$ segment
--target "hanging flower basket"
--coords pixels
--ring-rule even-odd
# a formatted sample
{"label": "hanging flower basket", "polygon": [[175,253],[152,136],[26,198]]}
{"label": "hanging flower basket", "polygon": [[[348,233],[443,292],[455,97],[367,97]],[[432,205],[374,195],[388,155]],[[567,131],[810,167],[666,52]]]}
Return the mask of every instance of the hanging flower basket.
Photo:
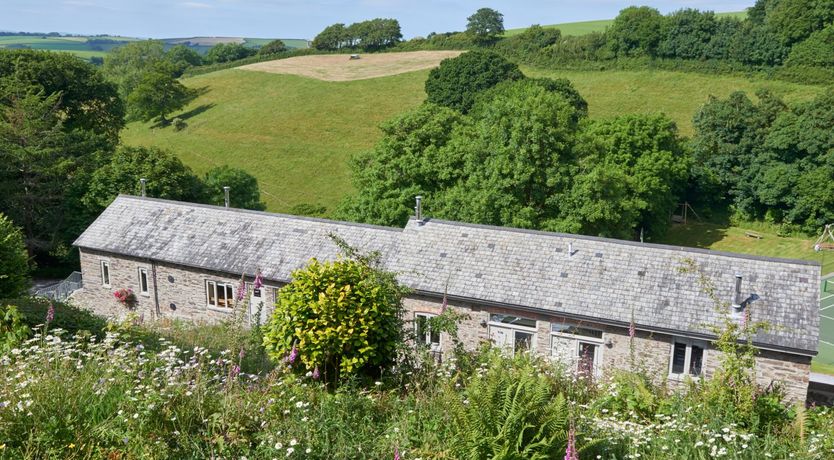
{"label": "hanging flower basket", "polygon": [[130,289],[121,288],[117,290],[113,293],[116,300],[131,310],[135,307],[137,300],[135,293]]}

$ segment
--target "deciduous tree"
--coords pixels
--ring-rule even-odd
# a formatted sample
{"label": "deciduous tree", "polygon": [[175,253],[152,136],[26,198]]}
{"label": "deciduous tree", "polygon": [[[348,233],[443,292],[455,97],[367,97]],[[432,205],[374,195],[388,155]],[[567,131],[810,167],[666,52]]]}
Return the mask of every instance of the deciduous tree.
{"label": "deciduous tree", "polygon": [[225,200],[223,186],[231,186],[230,195],[231,207],[258,210],[266,210],[266,205],[260,199],[260,193],[257,178],[242,170],[225,165],[212,168],[205,175],[203,181],[205,188],[205,195],[203,199],[207,204],[223,205]]}
{"label": "deciduous tree", "polygon": [[425,85],[428,101],[437,104],[449,107],[464,113],[468,112],[474,103],[479,93],[494,86],[503,81],[512,80],[519,80],[524,77],[516,64],[510,62],[495,52],[477,50],[467,52],[457,57],[443,60],[439,66],[431,71]]}
{"label": "deciduous tree", "polygon": [[172,153],[156,148],[134,147],[121,146],[116,152],[110,161],[94,172],[90,180],[89,188],[83,199],[84,204],[92,215],[97,215],[121,193],[140,195],[140,178],[147,179],[146,192],[148,197],[163,198],[183,201],[200,202],[204,196],[203,185],[197,176]]}
{"label": "deciduous tree", "polygon": [[146,122],[158,118],[162,125],[167,125],[166,115],[182,108],[195,97],[195,92],[185,86],[168,73],[154,71],[145,73],[139,83],[128,96],[128,103],[131,117]]}
{"label": "deciduous tree", "polygon": [[6,216],[0,213],[0,299],[8,299],[24,295],[31,285],[29,258],[21,230]]}
{"label": "deciduous tree", "polygon": [[467,18],[468,21],[466,31],[473,36],[475,42],[484,45],[493,43],[499,39],[504,32],[503,15],[499,12],[490,8],[480,8],[472,15]]}
{"label": "deciduous tree", "polygon": [[281,53],[287,51],[287,47],[285,43],[280,39],[276,39],[264,45],[258,49],[258,55],[269,55]]}

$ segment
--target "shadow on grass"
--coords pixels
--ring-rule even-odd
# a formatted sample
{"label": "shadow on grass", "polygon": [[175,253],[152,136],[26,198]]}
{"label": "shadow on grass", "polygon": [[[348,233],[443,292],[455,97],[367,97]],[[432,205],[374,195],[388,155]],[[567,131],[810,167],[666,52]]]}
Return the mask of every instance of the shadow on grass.
{"label": "shadow on grass", "polygon": [[188,111],[178,115],[176,118],[180,118],[182,120],[187,120],[191,118],[201,114],[215,107],[217,105],[213,103],[203,104],[196,107]]}
{"label": "shadow on grass", "polygon": [[686,224],[672,224],[665,235],[659,238],[656,242],[663,244],[688,247],[707,248],[724,239],[727,235],[727,229],[725,225],[712,223],[700,222],[689,222]]}

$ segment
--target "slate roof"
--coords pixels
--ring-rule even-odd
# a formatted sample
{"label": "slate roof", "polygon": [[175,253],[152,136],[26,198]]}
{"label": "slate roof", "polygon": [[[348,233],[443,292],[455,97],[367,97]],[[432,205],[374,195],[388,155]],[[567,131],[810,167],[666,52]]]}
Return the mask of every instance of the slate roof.
{"label": "slate roof", "polygon": [[776,326],[770,332],[758,334],[754,342],[763,347],[810,355],[817,353],[819,327],[819,263],[769,258],[599,238],[432,220],[410,220],[404,229],[398,229],[120,195],[75,242],[76,246],[191,266],[233,274],[263,272],[266,279],[288,281],[292,271],[305,265],[313,256],[325,261],[336,257],[338,249],[328,236],[332,232],[363,251],[380,251],[388,268],[398,273],[400,281],[420,293],[436,295],[447,292],[450,297],[541,312],[550,311],[564,316],[624,326],[633,318],[639,329],[700,337],[712,336],[707,325],[720,322],[715,303],[701,286],[704,278],[714,286],[717,298],[728,303],[733,299],[736,273],[742,275],[742,296],[751,300],[754,321],[765,320]]}
{"label": "slate roof", "polygon": [[237,275],[244,273],[252,276],[260,269],[264,278],[277,281],[289,281],[293,270],[303,267],[314,257],[320,260],[332,260],[339,254],[339,248],[328,235],[332,233],[344,239],[351,245],[364,251],[379,251],[387,254],[398,239],[401,229],[330,221],[318,219],[163,200],[120,195],[73,244],[79,247],[151,259]]}
{"label": "slate roof", "polygon": [[[582,236],[431,220],[421,224],[413,218],[407,225],[390,264],[402,271],[401,282],[419,291],[444,292],[448,281],[448,295],[532,309],[555,311],[577,319],[601,320],[609,324],[628,325],[632,317],[639,328],[658,331],[680,331],[696,336],[713,336],[707,325],[721,324],[715,303],[701,286],[704,279],[714,286],[717,298],[729,304],[734,298],[736,273],[742,274],[741,297],[751,300],[752,320],[767,321],[776,326],[775,330],[757,335],[755,343],[812,355],[818,349],[820,265],[814,262],[758,257],[704,250]],[[570,244],[574,254],[567,255]]]}

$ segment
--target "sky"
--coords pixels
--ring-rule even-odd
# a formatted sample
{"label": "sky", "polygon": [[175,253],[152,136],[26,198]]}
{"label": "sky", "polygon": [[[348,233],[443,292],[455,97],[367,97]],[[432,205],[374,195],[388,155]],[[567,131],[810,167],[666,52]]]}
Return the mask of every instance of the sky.
{"label": "sky", "polygon": [[0,0],[0,31],[54,32],[88,34],[107,34],[154,38],[213,36],[279,38],[312,38],[327,25],[340,22],[347,24],[377,17],[399,19],[405,38],[424,36],[431,32],[459,31],[465,29],[467,17],[480,7],[490,7],[504,14],[505,28],[527,27],[531,24],[548,24],[613,18],[621,8],[636,4],[654,6],[664,13],[687,7],[719,12],[743,10],[753,4],[753,0],[741,1],[696,0],[642,1],[576,0],[550,1],[516,0],[219,0]]}

